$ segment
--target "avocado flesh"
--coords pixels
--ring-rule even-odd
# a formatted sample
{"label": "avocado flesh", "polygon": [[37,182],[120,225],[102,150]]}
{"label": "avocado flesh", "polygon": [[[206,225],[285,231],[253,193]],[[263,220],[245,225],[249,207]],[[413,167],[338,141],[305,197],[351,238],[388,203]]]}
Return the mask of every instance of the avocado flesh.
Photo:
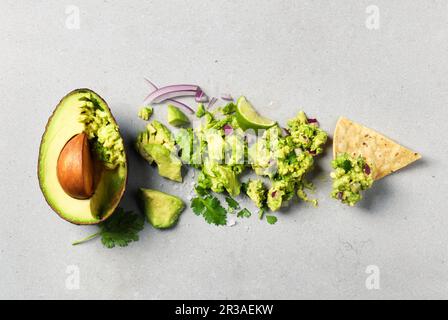
{"label": "avocado flesh", "polygon": [[153,227],[161,229],[169,228],[176,224],[181,213],[185,206],[182,200],[177,197],[157,190],[140,188],[140,196],[146,217]]}
{"label": "avocado flesh", "polygon": [[190,123],[190,122],[188,118],[181,110],[174,106],[170,105],[168,105],[168,116],[167,114],[168,123],[172,125],[172,126],[179,127],[184,126]]}
{"label": "avocado flesh", "polygon": [[148,144],[143,146],[144,149],[149,156],[156,162],[158,170],[160,176],[165,177],[173,181],[182,182],[182,178],[181,171],[182,164],[181,160],[176,157],[165,147],[161,145],[157,144]]}
{"label": "avocado flesh", "polygon": [[101,165],[97,166],[95,174],[97,175],[94,194],[91,198],[82,200],[73,198],[66,194],[62,188],[57,177],[57,162],[60,152],[67,142],[75,135],[84,131],[84,125],[78,121],[81,108],[84,102],[78,99],[92,95],[98,100],[105,111],[109,113],[114,121],[106,102],[94,92],[88,89],[78,89],[71,92],[61,100],[48,122],[41,142],[39,154],[38,174],[40,186],[45,198],[52,209],[64,219],[75,224],[96,224],[108,218],[116,208],[124,192],[127,176],[127,165],[121,165],[113,170],[105,169]]}
{"label": "avocado flesh", "polygon": [[182,176],[181,172],[182,162],[175,154],[175,142],[170,131],[162,124],[155,120],[148,124],[145,131],[139,134],[135,145],[137,150],[141,156],[151,164],[154,162],[157,164],[159,175],[178,182],[182,182]]}

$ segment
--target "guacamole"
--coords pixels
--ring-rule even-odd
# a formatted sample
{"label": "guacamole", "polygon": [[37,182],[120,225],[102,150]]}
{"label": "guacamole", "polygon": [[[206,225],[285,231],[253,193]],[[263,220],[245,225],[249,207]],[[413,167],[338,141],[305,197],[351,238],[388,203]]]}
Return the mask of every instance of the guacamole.
{"label": "guacamole", "polygon": [[266,199],[267,191],[263,183],[260,179],[256,179],[258,180],[249,180],[246,193],[249,197],[255,204],[258,208],[260,208],[264,207]]}
{"label": "guacamole", "polygon": [[312,189],[312,185],[305,180],[305,175],[312,170],[314,163],[314,157],[322,153],[325,144],[327,140],[327,136],[326,132],[319,128],[314,120],[310,122],[304,112],[299,112],[297,116],[288,121],[288,128],[284,130],[287,133],[284,135],[280,127],[275,126],[267,130],[259,141],[249,148],[249,155],[252,161],[252,167],[257,175],[267,176],[271,181],[271,185],[267,195],[267,205],[272,211],[276,211],[289,202],[295,194],[302,200],[316,204],[316,200],[309,200],[304,190],[305,188]]}
{"label": "guacamole", "polygon": [[355,157],[357,158],[351,157],[346,152],[338,155],[332,162],[332,166],[335,170],[331,174],[333,181],[333,189],[331,195],[334,198],[339,200],[343,203],[353,206],[362,199],[361,191],[365,190],[371,187],[373,183],[373,172],[371,166],[367,163],[365,158],[361,156]]}
{"label": "guacamole", "polygon": [[145,121],[149,120],[153,113],[153,108],[150,106],[143,106],[145,107],[141,107],[138,113],[138,117]]}
{"label": "guacamole", "polygon": [[246,193],[258,208],[268,207],[273,211],[278,210],[296,195],[302,200],[316,204],[316,200],[309,200],[304,189],[312,189],[312,185],[305,180],[305,175],[312,170],[315,156],[321,154],[327,139],[327,134],[321,130],[313,119],[309,120],[303,112],[288,121],[288,128],[284,130],[276,124],[263,132],[260,128],[257,132],[244,131],[240,126],[237,117],[235,104],[231,102],[211,112],[205,109],[203,104],[199,104],[196,115],[200,120],[200,125],[193,129],[186,129],[180,130],[176,138],[182,161],[201,170],[198,176],[196,190],[209,190],[220,193],[225,192],[232,196],[238,195],[241,191],[240,175],[247,169],[253,169],[257,175],[267,177],[270,185],[266,188],[260,179],[250,180],[247,184]]}

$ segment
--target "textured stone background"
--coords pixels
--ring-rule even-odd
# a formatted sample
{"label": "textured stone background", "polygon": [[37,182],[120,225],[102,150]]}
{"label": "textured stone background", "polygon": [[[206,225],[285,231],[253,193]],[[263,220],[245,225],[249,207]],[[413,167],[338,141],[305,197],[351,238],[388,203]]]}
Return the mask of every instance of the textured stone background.
{"label": "textured stone background", "polygon": [[[0,134],[1,218],[0,229],[0,298],[327,298],[448,298],[447,150],[446,125],[448,118],[448,5],[446,1],[283,1],[86,1],[2,1],[0,5]],[[141,101],[148,91],[142,76],[148,76],[159,84],[198,83],[211,95],[226,92],[248,96],[262,113],[283,123],[301,108],[319,119],[323,128],[332,133],[338,116],[344,115],[378,130],[422,154],[424,160],[377,183],[357,208],[348,208],[328,198],[331,149],[320,161],[316,182],[320,204],[318,210],[298,203],[280,215],[278,224],[272,226],[253,217],[222,228],[211,226],[188,210],[184,212],[177,227],[168,231],[154,230],[148,225],[141,234],[141,240],[124,249],[106,250],[98,240],[75,248],[69,243],[94,231],[95,227],[78,227],[65,222],[49,209],[39,189],[36,173],[38,147],[47,119],[61,97],[74,88],[90,87],[105,98],[113,110],[129,146],[130,164],[130,184],[122,206],[135,209],[135,191],[139,186],[153,187],[176,194],[187,200],[193,174],[190,170],[183,186],[162,179],[131,150],[132,139],[145,125],[135,116]],[[380,270],[380,290],[368,290],[365,284],[368,265]],[[74,4],[80,10],[80,29],[71,29],[70,10]],[[379,29],[368,29],[372,25],[370,5],[376,5],[380,12]],[[79,270],[79,290],[70,285],[74,270]],[[165,119],[164,107],[156,111],[156,118]]]}

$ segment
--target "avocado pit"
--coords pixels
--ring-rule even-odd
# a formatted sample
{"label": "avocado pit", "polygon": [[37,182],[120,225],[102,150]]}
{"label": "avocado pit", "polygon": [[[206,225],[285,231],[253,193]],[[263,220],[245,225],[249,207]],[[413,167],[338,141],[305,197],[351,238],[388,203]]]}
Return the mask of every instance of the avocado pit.
{"label": "avocado pit", "polygon": [[60,184],[64,191],[70,196],[77,199],[88,199],[94,194],[94,188],[93,163],[87,135],[84,133],[79,133],[70,139],[65,145],[61,151],[57,163],[57,176]]}

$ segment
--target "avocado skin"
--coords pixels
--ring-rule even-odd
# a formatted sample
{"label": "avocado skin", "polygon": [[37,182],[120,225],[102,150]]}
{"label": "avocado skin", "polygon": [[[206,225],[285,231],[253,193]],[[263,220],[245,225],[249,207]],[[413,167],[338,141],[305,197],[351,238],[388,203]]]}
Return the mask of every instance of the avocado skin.
{"label": "avocado skin", "polygon": [[150,224],[154,227],[160,229],[165,229],[173,227],[176,224],[181,213],[185,207],[185,205],[181,199],[175,196],[157,190],[151,189],[140,188],[139,192],[142,208]]}
{"label": "avocado skin", "polygon": [[108,109],[112,119],[116,124],[116,121],[105,100],[98,94],[94,91],[88,88],[79,88],[73,90],[65,95],[56,106],[48,120],[41,138],[39,150],[39,154],[37,164],[37,171],[39,186],[49,207],[64,220],[76,225],[94,225],[103,222],[112,215],[119,203],[126,189],[127,183],[127,161],[126,146],[124,154],[126,166],[121,170],[122,176],[118,179],[122,184],[122,189],[109,200],[109,201],[117,204],[113,207],[109,208],[100,218],[94,221],[85,221],[70,219],[63,215],[47,197],[41,174],[45,174],[40,172],[42,157],[42,150],[45,137],[49,127],[58,109],[67,98],[75,94],[80,93],[90,94],[91,93],[95,94]]}

